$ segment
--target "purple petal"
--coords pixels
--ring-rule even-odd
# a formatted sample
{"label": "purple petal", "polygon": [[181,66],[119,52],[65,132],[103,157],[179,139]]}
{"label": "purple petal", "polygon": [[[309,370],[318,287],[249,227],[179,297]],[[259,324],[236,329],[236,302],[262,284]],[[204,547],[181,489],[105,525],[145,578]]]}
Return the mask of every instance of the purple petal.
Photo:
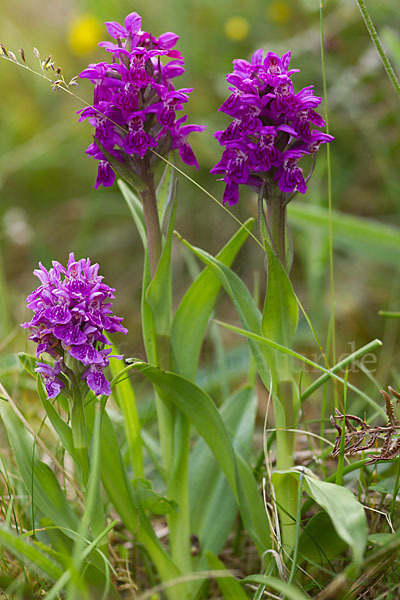
{"label": "purple petal", "polygon": [[122,38],[126,38],[128,34],[128,33],[125,27],[116,22],[105,22],[105,25],[109,35],[115,39]]}

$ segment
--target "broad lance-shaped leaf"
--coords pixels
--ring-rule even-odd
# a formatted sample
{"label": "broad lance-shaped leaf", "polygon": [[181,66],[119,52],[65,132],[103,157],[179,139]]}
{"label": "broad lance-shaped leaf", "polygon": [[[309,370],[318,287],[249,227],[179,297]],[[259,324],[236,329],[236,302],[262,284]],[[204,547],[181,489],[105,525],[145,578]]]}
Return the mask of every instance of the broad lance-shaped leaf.
{"label": "broad lance-shaped leaf", "polygon": [[[130,483],[122,458],[117,437],[110,418],[106,411],[103,416],[101,437],[102,457],[100,472],[103,485],[113,505],[127,528],[146,549],[157,569],[163,581],[179,577],[180,573],[172,561],[156,536],[147,516],[143,510],[134,489]],[[181,598],[177,590],[176,599]]]}
{"label": "broad lance-shaped leaf", "polygon": [[[199,538],[202,551],[209,550],[217,554],[221,551],[232,528],[238,510],[236,501],[227,481],[216,460],[204,440],[200,438],[196,443],[191,453],[189,461],[189,487],[190,495],[191,525],[192,530]],[[253,389],[248,386],[239,390],[229,397],[219,411],[225,425],[231,436],[235,450],[241,454],[246,462],[249,457],[253,436],[256,410],[257,406],[257,398]],[[203,557],[202,566],[197,568],[205,568],[207,564]]]}
{"label": "broad lance-shaped leaf", "polygon": [[[143,362],[133,363],[136,370],[142,373],[155,385],[161,398],[172,402],[192,423],[208,445],[225,474],[238,503],[246,529],[261,552],[265,550],[270,544],[268,533],[268,525],[263,504],[259,495],[255,498],[253,492],[254,488],[251,489],[251,502],[248,497],[248,486],[244,486],[242,481],[241,472],[238,468],[234,449],[229,435],[218,411],[210,397],[193,383],[179,375],[165,371]],[[260,522],[264,524],[260,528]]]}
{"label": "broad lance-shaped leaf", "polygon": [[[134,390],[129,376],[129,372],[132,368],[131,364],[124,368],[123,362],[115,358],[110,357],[110,369],[113,376],[111,383],[111,388],[123,415],[124,427],[127,442],[132,466],[134,471],[135,477],[142,477],[144,473],[143,455],[141,437],[141,425],[137,409]],[[119,355],[117,350],[113,345],[113,350],[112,355]]]}
{"label": "broad lance-shaped leaf", "polygon": [[72,431],[70,427],[60,416],[51,403],[46,394],[41,376],[36,374],[37,376],[37,390],[47,415],[51,423],[59,437],[64,448],[71,456],[74,460],[77,467],[78,465],[74,445]]}
{"label": "broad lance-shaped leaf", "polygon": [[[174,358],[178,372],[189,379],[195,380],[198,361],[206,329],[216,300],[221,287],[221,281],[215,274],[212,268],[207,266],[198,276],[186,292],[177,310],[172,324],[171,339]],[[229,267],[253,228],[255,222],[253,218],[246,221],[217,255],[217,260]]]}
{"label": "broad lance-shaped leaf", "polygon": [[353,494],[350,490],[332,483],[325,482],[305,474],[305,489],[314,500],[327,512],[330,517],[338,535],[349,545],[353,552],[354,560],[356,564],[361,564],[366,547],[368,531],[366,516],[363,506],[359,503]]}
{"label": "broad lance-shaped leaf", "polygon": [[267,244],[266,247],[268,262],[267,285],[261,329],[263,336],[287,347],[291,347],[298,322],[298,307],[296,298],[288,275],[274,251]]}
{"label": "broad lance-shaped leaf", "polygon": [[[175,170],[170,164],[163,164],[159,166],[164,169],[157,187],[156,193],[157,199],[157,205],[160,223],[163,229],[168,226],[169,216],[169,212],[174,196],[176,189]],[[173,156],[169,155],[168,159],[173,161]]]}
{"label": "broad lance-shaped leaf", "polygon": [[147,239],[142,204],[139,198],[135,192],[122,180],[118,180],[118,185],[130,211],[136,226],[144,248],[145,250],[147,247]]}
{"label": "broad lance-shaped leaf", "polygon": [[282,479],[295,477],[297,480],[300,476],[304,476],[304,489],[313,499],[320,506],[327,512],[338,535],[352,550],[354,561],[357,565],[361,564],[367,543],[368,527],[364,507],[358,501],[349,489],[335,484],[319,480],[314,476],[298,469],[293,469],[286,471],[275,471],[272,475],[272,479],[275,484],[280,484]]}
{"label": "broad lance-shaped leaf", "polygon": [[347,546],[345,542],[339,537],[328,514],[322,510],[313,516],[304,528],[299,539],[298,552],[299,558],[319,564],[331,560],[346,550]]}
{"label": "broad lance-shaped leaf", "polygon": [[[296,298],[288,275],[275,252],[266,241],[265,245],[268,259],[267,276],[267,284],[261,329],[263,336],[290,348],[292,346],[298,320],[298,307]],[[275,422],[277,429],[296,429],[298,424],[299,402],[297,387],[293,379],[293,374],[289,357],[275,352],[270,359],[273,363],[273,399]],[[288,434],[277,431],[277,468],[286,468],[292,452],[291,448],[286,446],[288,439]],[[284,493],[295,500],[296,494],[294,487],[290,493],[288,489]],[[276,491],[278,497],[283,501],[278,487]],[[282,527],[284,531],[284,523],[281,517]]]}
{"label": "broad lance-shaped leaf", "polygon": [[[201,249],[191,246],[187,241],[182,239],[183,243],[208,266],[210,267],[218,278],[227,293],[230,297],[237,311],[239,317],[245,330],[258,333],[261,331],[261,314],[244,282],[228,267],[220,261]],[[268,388],[270,384],[270,367],[272,360],[271,350],[261,347],[249,340],[249,345],[251,349],[257,368],[264,385]]]}

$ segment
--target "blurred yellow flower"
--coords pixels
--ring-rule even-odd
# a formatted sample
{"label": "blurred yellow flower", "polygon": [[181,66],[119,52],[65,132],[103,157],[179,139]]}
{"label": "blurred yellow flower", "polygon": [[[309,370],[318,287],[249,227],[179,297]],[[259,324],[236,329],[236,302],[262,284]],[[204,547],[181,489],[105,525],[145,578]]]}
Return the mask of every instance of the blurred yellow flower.
{"label": "blurred yellow flower", "polygon": [[248,21],[244,18],[239,16],[233,16],[226,21],[224,25],[224,30],[227,37],[235,41],[240,41],[244,40],[247,36],[249,32],[249,25]]}
{"label": "blurred yellow flower", "polygon": [[280,24],[286,23],[289,19],[292,13],[291,8],[289,2],[281,0],[272,1],[266,9],[266,14],[269,20],[275,23]]}
{"label": "blurred yellow flower", "polygon": [[103,32],[103,25],[95,16],[87,15],[82,15],[71,21],[68,32],[68,43],[72,51],[76,54],[80,55],[85,54],[93,50],[101,39]]}

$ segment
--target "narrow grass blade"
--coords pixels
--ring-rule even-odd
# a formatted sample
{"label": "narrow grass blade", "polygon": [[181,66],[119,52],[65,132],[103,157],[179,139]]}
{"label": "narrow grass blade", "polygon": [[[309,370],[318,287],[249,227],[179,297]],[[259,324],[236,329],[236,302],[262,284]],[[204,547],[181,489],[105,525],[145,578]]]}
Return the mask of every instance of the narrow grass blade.
{"label": "narrow grass blade", "polygon": [[[46,595],[46,600],[56,600],[59,596],[60,593],[65,587],[68,583],[72,575],[70,568],[68,570],[62,573],[62,574],[51,589]],[[82,552],[81,556],[82,560],[86,559],[96,548],[106,535],[115,527],[118,522],[119,521],[115,520],[110,524],[108,525],[100,535],[95,538],[92,542],[87,544],[86,548]]]}
{"label": "narrow grass blade", "polygon": [[63,570],[57,564],[31,543],[21,538],[6,527],[0,523],[0,543],[31,569],[37,572],[41,575],[49,578],[54,581],[63,575]]}
{"label": "narrow grass blade", "polygon": [[379,311],[378,315],[390,318],[400,318],[400,312],[383,311]]}
{"label": "narrow grass blade", "polygon": [[371,18],[369,14],[364,0],[356,0],[365,23],[370,36],[375,46],[380,57],[384,67],[391,82],[396,92],[400,97],[400,82],[385,52],[376,30]]}
{"label": "narrow grass blade", "polygon": [[287,600],[308,600],[308,596],[307,596],[296,587],[285,582],[275,577],[262,575],[251,575],[244,578],[241,581],[242,584],[248,583],[251,584],[258,584],[265,585],[268,587],[281,594],[284,594]]}
{"label": "narrow grass blade", "polygon": [[[255,341],[262,345],[263,345],[299,360],[314,367],[314,368],[323,372],[334,379],[335,379],[344,385],[344,380],[339,376],[337,374],[314,362],[300,354],[282,345],[267,339],[261,336],[229,324],[217,320],[214,322],[244,337]],[[372,406],[385,417],[385,411],[363,392],[356,387],[348,383],[347,387],[356,393]]]}
{"label": "narrow grass blade", "polygon": [[29,495],[33,492],[33,501],[42,513],[50,518],[54,524],[77,531],[79,521],[70,504],[66,498],[54,474],[47,464],[39,460],[34,449],[34,442],[9,404],[3,400],[0,400],[0,415],[3,421],[23,481]]}
{"label": "narrow grass blade", "polygon": [[[337,373],[351,363],[353,363],[360,358],[368,353],[372,352],[383,345],[380,339],[375,339],[346,357],[335,365],[329,369],[331,373]],[[301,402],[307,398],[317,389],[327,381],[329,380],[331,374],[324,374],[317,379],[307,388],[301,393]],[[383,416],[384,412],[382,412]]]}

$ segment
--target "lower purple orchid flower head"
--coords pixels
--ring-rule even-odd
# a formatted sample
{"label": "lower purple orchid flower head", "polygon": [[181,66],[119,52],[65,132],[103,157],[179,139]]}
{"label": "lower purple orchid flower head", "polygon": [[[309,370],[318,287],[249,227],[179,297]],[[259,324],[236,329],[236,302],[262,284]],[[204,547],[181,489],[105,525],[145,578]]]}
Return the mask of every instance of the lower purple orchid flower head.
{"label": "lower purple orchid flower head", "polygon": [[87,119],[94,128],[94,143],[89,146],[87,153],[99,161],[98,174],[95,187],[112,185],[115,178],[113,170],[124,173],[127,166],[135,177],[140,179],[143,175],[143,162],[146,158],[146,168],[154,168],[160,159],[157,155],[165,156],[172,150],[178,149],[182,161],[198,168],[197,160],[187,141],[188,133],[202,131],[206,127],[198,125],[182,125],[187,117],[177,118],[176,111],[181,111],[189,99],[191,88],[174,89],[173,79],[185,73],[184,59],[174,47],[180,37],[170,31],[157,38],[141,29],[141,17],[135,11],[126,17],[124,25],[114,22],[105,23],[108,33],[116,41],[99,43],[110,55],[111,61],[92,64],[80,73],[80,77],[89,79],[94,85],[94,104],[80,111],[80,121]]}
{"label": "lower purple orchid flower head", "polygon": [[240,59],[234,60],[234,72],[226,76],[231,94],[219,109],[234,119],[227,128],[216,132],[215,136],[224,150],[221,160],[212,168],[211,173],[221,174],[225,185],[223,202],[232,205],[238,203],[240,183],[260,188],[264,182],[270,185],[277,185],[282,193],[290,195],[296,192],[305,193],[307,187],[302,168],[297,165],[304,155],[315,155],[321,144],[329,143],[334,139],[331,135],[311,128],[325,126],[325,120],[313,109],[320,104],[321,98],[314,95],[313,86],[309,86],[295,94],[290,76],[298,69],[289,70],[290,51],[281,57],[271,51],[264,56],[261,48],[253,54],[250,62]]}
{"label": "lower purple orchid flower head", "polygon": [[103,371],[109,364],[110,344],[103,332],[112,333],[118,332],[126,334],[127,330],[122,324],[123,319],[114,315],[111,309],[115,290],[104,283],[103,277],[98,274],[99,264],[91,264],[90,259],[75,260],[74,253],[70,253],[67,267],[54,260],[49,271],[40,263],[34,273],[42,284],[28,296],[26,301],[28,308],[34,311],[33,319],[21,325],[31,331],[30,339],[37,344],[36,357],[46,353],[55,359],[54,365],[38,362],[36,372],[41,373],[49,399],[56,397],[65,386],[69,369],[66,365],[73,363],[80,378],[86,381],[95,394],[111,395],[111,389]]}

